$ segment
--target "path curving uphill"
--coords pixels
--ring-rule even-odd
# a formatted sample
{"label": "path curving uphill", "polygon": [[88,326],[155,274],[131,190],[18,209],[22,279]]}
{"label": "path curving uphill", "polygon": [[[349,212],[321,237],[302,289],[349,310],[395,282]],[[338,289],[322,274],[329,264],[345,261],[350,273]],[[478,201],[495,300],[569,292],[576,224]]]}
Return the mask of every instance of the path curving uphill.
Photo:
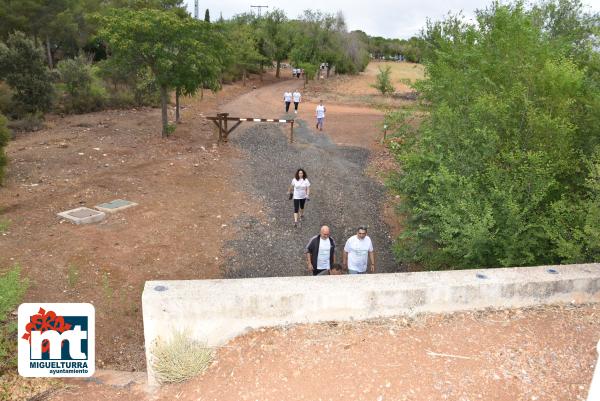
{"label": "path curving uphill", "polygon": [[[378,272],[392,272],[401,271],[392,254],[392,239],[383,218],[382,208],[386,189],[365,174],[370,152],[365,147],[336,145],[326,133],[315,133],[312,118],[313,108],[301,103],[301,111],[297,118],[294,131],[295,141],[292,145],[288,142],[289,126],[271,123],[242,125],[230,137],[229,143],[241,149],[246,157],[235,166],[239,174],[234,185],[263,206],[261,216],[241,216],[236,222],[240,233],[226,244],[228,258],[225,262],[224,276],[231,278],[303,275],[307,273],[303,250],[310,237],[317,234],[321,225],[326,224],[331,227],[331,234],[337,244],[336,258],[340,261],[345,240],[355,234],[357,225],[367,225],[374,245]],[[293,81],[285,81],[251,92],[228,104],[224,110],[237,117],[259,117],[282,118],[294,116],[284,114],[281,96],[284,89],[301,85]],[[300,228],[293,228],[293,205],[285,194],[297,168],[306,169],[311,185],[311,199],[305,209],[305,220]]]}

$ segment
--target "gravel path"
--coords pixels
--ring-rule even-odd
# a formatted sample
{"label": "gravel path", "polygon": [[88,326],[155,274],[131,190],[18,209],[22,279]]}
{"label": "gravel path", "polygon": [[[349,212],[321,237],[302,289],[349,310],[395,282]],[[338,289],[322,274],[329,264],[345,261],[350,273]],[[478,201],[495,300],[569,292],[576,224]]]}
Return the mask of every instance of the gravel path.
{"label": "gravel path", "polygon": [[[258,199],[266,206],[264,210],[266,222],[253,217],[244,217],[236,222],[242,229],[241,235],[225,244],[234,253],[226,263],[225,276],[232,278],[307,275],[303,250],[310,238],[317,234],[321,225],[326,224],[331,227],[331,235],[337,243],[336,259],[341,262],[343,247],[347,239],[356,233],[357,226],[363,224],[369,227],[369,235],[374,243],[377,272],[394,272],[402,270],[393,258],[392,243],[387,225],[381,219],[381,206],[384,200],[385,188],[365,175],[369,152],[365,148],[337,146],[330,141],[327,135],[314,133],[303,120],[295,120],[295,144],[288,143],[289,125],[261,124],[238,130],[229,141],[246,152],[248,158],[236,166],[241,176],[236,184],[245,192]],[[286,191],[297,168],[305,168],[311,185],[311,198],[305,208],[305,218],[301,227],[293,228],[293,202],[287,198]]]}

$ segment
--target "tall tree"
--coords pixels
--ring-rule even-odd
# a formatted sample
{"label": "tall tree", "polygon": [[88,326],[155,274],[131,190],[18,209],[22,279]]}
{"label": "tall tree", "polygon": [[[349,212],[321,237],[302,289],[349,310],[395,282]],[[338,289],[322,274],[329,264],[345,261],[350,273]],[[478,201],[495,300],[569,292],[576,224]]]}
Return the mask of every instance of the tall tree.
{"label": "tall tree", "polygon": [[226,45],[219,35],[210,24],[190,18],[181,18],[172,12],[149,9],[137,10],[114,10],[102,18],[102,28],[98,34],[109,44],[112,55],[118,63],[150,68],[161,91],[162,121],[162,136],[168,136],[169,132],[167,108],[169,90],[179,88],[185,93],[192,93],[204,86],[215,90],[219,89],[219,77],[222,66],[222,48]]}
{"label": "tall tree", "polygon": [[262,32],[264,41],[263,44],[265,52],[270,58],[276,62],[276,77],[280,77],[281,62],[286,59],[291,48],[291,34],[288,28],[287,18],[283,10],[275,9],[272,11],[267,13],[263,19],[261,19]]}
{"label": "tall tree", "polygon": [[205,11],[204,21],[208,23],[210,23],[210,15],[208,7]]}

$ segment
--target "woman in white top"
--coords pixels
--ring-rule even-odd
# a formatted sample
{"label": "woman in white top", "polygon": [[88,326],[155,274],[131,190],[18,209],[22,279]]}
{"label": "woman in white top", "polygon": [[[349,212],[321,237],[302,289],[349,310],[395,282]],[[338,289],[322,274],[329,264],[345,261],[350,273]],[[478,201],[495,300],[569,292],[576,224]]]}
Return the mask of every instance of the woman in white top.
{"label": "woman in white top", "polygon": [[318,106],[317,104],[316,111],[316,117],[317,121],[316,128],[321,130],[322,132],[324,122],[326,109],[324,105],[322,100],[321,99]]}
{"label": "woman in white top", "polygon": [[294,178],[288,190],[288,195],[293,198],[294,206],[294,227],[298,227],[298,218],[303,219],[303,215],[305,202],[309,200],[310,188],[310,183],[308,180],[306,172],[301,168],[296,171]]}
{"label": "woman in white top", "polygon": [[292,100],[292,92],[288,90],[289,91],[284,92],[283,99],[284,97],[285,108],[285,112],[288,113],[289,111],[290,104]]}
{"label": "woman in white top", "polygon": [[298,106],[301,100],[301,93],[297,90],[296,89],[292,95],[294,104],[294,113],[297,114],[298,108]]}

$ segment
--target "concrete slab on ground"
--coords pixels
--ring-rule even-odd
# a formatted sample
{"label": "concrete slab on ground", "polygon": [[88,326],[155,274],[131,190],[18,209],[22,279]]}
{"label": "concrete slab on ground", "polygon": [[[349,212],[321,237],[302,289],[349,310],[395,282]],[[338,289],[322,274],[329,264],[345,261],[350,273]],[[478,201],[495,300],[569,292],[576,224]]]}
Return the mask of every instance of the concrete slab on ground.
{"label": "concrete slab on ground", "polygon": [[69,210],[56,214],[60,217],[73,223],[78,225],[83,224],[89,224],[99,222],[105,219],[106,215],[104,212],[92,209],[85,207],[81,207]]}
{"label": "concrete slab on ground", "polygon": [[138,204],[130,201],[119,199],[117,199],[107,203],[103,203],[95,206],[96,209],[102,212],[109,213],[114,213],[132,207],[137,206]]}

